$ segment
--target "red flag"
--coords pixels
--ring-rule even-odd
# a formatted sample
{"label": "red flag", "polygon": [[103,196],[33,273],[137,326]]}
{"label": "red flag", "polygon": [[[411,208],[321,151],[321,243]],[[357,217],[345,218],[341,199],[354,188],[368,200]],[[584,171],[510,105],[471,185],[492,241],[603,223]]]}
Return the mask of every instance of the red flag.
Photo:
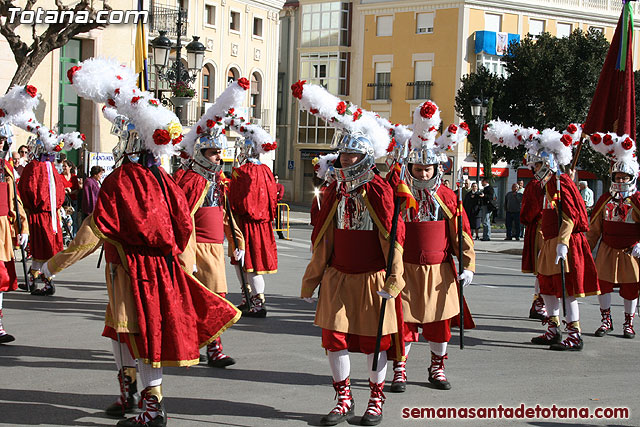
{"label": "red flag", "polygon": [[[629,25],[624,9],[629,4],[625,4],[599,78],[598,84],[583,129],[585,133],[590,134],[597,132],[614,132],[620,135],[629,134],[632,139],[636,139],[635,85],[633,72],[632,47],[633,24]],[[619,55],[621,62],[625,60],[623,56],[626,56],[625,66],[620,70],[616,67]],[[622,41],[625,28],[628,32],[628,38]],[[621,46],[625,47],[625,52],[620,52]]]}

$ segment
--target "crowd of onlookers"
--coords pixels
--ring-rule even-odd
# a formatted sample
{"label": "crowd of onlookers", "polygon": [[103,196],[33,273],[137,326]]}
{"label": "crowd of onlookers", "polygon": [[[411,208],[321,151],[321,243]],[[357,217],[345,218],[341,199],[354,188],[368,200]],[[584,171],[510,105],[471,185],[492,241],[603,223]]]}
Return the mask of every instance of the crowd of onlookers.
{"label": "crowd of onlookers", "polygon": [[[94,207],[105,170],[100,166],[92,166],[88,177],[81,171],[79,172],[77,167],[72,161],[68,160],[65,153],[60,153],[54,164],[56,170],[61,175],[65,190],[65,201],[63,207],[63,211],[59,213],[64,226],[68,226],[69,237],[73,238],[83,220],[93,212]],[[29,149],[27,145],[21,145],[17,151],[12,152],[12,157],[16,179],[19,180],[22,172],[31,159],[29,155]]]}

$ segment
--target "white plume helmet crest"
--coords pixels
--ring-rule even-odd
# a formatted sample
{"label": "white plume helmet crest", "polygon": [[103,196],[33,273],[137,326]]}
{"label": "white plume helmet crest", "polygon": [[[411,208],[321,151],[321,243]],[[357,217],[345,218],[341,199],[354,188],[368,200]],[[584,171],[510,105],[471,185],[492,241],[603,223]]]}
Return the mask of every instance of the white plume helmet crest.
{"label": "white plume helmet crest", "polygon": [[327,91],[324,87],[298,80],[291,88],[294,97],[298,99],[300,108],[312,114],[321,118],[331,126],[344,132],[363,135],[370,145],[370,151],[375,159],[385,156],[390,141],[389,132],[380,122],[374,113],[369,112],[347,101],[343,101]]}
{"label": "white plume helmet crest", "polygon": [[590,136],[590,146],[596,151],[600,153],[610,160],[612,167],[612,173],[617,172],[623,172],[631,175],[636,178],[640,169],[637,158],[636,151],[636,142],[626,134],[620,136],[615,133],[595,133]]}
{"label": "white plume helmet crest", "polygon": [[242,106],[246,98],[246,92],[249,87],[249,82],[245,77],[231,83],[207,110],[205,113],[184,137],[181,144],[185,151],[192,157],[194,156],[194,147],[199,138],[208,135],[215,137],[224,134],[224,129],[226,125],[225,119],[234,116],[235,110]]}
{"label": "white plume helmet crest", "polygon": [[116,61],[102,58],[91,58],[68,70],[67,77],[80,97],[99,103],[106,103],[117,110],[118,114],[128,117],[135,126],[137,132],[145,148],[156,156],[167,155],[175,155],[179,152],[177,146],[182,140],[182,127],[179,120],[175,114],[163,106],[148,92],[139,90],[136,86],[136,76],[132,70]]}
{"label": "white plume helmet crest", "polygon": [[336,161],[338,157],[338,153],[330,153],[316,157],[312,161],[317,178],[327,181],[331,180],[331,170],[335,161]]}

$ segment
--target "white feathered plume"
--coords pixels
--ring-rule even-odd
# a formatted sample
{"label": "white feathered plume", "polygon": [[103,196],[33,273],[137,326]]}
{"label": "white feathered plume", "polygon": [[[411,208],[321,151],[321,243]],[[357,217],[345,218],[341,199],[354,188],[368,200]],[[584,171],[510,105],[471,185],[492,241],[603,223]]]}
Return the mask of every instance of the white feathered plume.
{"label": "white feathered plume", "polygon": [[201,134],[209,132],[209,130],[217,126],[225,127],[224,118],[233,116],[236,109],[242,106],[246,98],[246,92],[250,85],[249,81],[245,77],[231,83],[214,102],[205,113],[184,137],[181,144],[185,151],[191,156],[193,156],[194,145]]}
{"label": "white feathered plume", "polygon": [[390,141],[389,132],[377,119],[374,114],[369,114],[364,110],[349,102],[343,101],[330,93],[321,86],[310,84],[305,81],[299,81],[291,86],[293,96],[299,100],[300,108],[320,117],[333,127],[355,133],[361,133],[367,136],[373,147],[375,159],[385,156]]}
{"label": "white feathered plume", "polygon": [[436,136],[441,122],[440,111],[439,107],[431,101],[427,101],[416,108],[413,118],[413,133],[410,139],[410,147],[412,150],[419,149],[433,149],[435,146]]}
{"label": "white feathered plume", "polygon": [[253,144],[256,154],[264,154],[274,150],[277,148],[277,143],[268,132],[258,125],[249,123],[242,117],[235,115],[224,117],[224,122],[232,129],[238,133],[241,134],[244,139],[243,145],[248,145]]}
{"label": "white feathered plume", "polygon": [[339,156],[338,153],[330,153],[313,158],[312,163],[317,177],[323,180],[327,180],[327,173]]}

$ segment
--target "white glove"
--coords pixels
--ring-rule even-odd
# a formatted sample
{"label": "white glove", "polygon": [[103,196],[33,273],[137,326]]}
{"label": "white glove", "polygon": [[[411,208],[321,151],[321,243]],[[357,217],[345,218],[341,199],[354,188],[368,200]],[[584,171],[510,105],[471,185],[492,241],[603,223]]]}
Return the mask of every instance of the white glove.
{"label": "white glove", "polygon": [[568,246],[564,244],[560,243],[559,243],[556,248],[556,259],[554,263],[559,264],[560,259],[562,259],[566,261],[568,253]]}
{"label": "white glove", "polygon": [[238,249],[236,248],[233,253],[235,261],[241,263],[239,264],[244,265],[244,259],[245,251],[240,249]]}
{"label": "white glove", "polygon": [[631,251],[630,253],[633,257],[640,258],[640,243],[638,243],[633,246]]}
{"label": "white glove", "polygon": [[459,274],[458,279],[463,287],[467,287],[472,282],[474,275],[473,271],[468,270],[464,270]]}
{"label": "white glove", "polygon": [[28,245],[29,235],[27,234],[20,234],[19,237],[18,241],[20,246],[24,249],[26,249],[27,243]]}
{"label": "white glove", "polygon": [[377,294],[383,298],[387,300],[394,298],[392,296],[383,290],[379,290],[381,291],[377,291]]}
{"label": "white glove", "polygon": [[303,297],[305,298],[301,298],[306,302],[312,304],[316,302],[317,300],[316,298],[310,297]]}
{"label": "white glove", "polygon": [[193,270],[192,271],[194,274],[198,272],[198,269],[196,264],[194,262],[193,266]]}
{"label": "white glove", "polygon": [[46,262],[41,266],[40,271],[46,278],[50,279],[56,276],[52,275],[48,268],[48,263]]}

